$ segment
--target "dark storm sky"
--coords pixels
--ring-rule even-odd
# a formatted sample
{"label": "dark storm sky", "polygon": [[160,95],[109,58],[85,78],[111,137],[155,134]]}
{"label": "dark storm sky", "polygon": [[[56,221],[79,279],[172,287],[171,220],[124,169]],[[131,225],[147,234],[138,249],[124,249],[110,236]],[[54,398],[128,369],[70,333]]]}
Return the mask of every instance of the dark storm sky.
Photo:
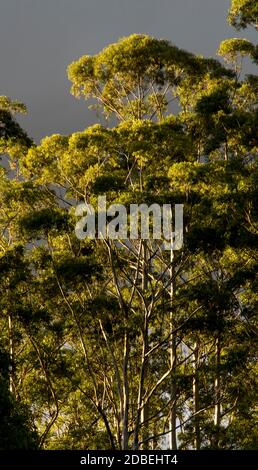
{"label": "dark storm sky", "polygon": [[[68,64],[82,55],[96,53],[109,43],[132,33],[145,33],[161,38],[168,39],[180,47],[198,53],[214,56],[220,41],[228,37],[237,37],[238,33],[227,25],[226,20],[229,0],[0,0],[0,94],[23,101],[28,107],[28,115],[20,120],[31,136],[37,140],[44,136],[54,133],[67,133],[83,129],[97,120],[94,111],[89,111],[85,102],[77,100],[69,94],[70,85],[66,75],[66,68]],[[245,31],[239,35],[255,41],[255,32]]]}

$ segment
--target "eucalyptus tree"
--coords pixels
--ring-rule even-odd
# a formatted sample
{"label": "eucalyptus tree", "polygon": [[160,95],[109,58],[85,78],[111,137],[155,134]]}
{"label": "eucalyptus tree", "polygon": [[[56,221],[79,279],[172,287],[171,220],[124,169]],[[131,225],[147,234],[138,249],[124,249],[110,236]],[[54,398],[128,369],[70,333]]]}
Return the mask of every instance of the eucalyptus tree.
{"label": "eucalyptus tree", "polygon": [[258,21],[258,8],[256,0],[232,0],[228,19],[230,24],[231,24],[238,29],[245,28],[250,25],[252,25],[257,29]]}
{"label": "eucalyptus tree", "polygon": [[[114,115],[120,123],[113,129],[96,126],[68,137],[56,135],[44,139],[39,147],[30,149],[23,163],[23,173],[37,178],[37,183],[49,190],[52,185],[59,186],[62,192],[53,194],[54,200],[67,205],[83,201],[97,208],[97,196],[106,194],[108,204],[123,203],[127,208],[132,203],[186,203],[187,230],[191,229],[191,203],[181,195],[177,187],[170,184],[169,171],[184,162],[186,169],[206,151],[210,153],[220,147],[225,139],[225,133],[219,119],[213,115],[224,109],[227,91],[232,85],[234,74],[215,60],[200,58],[179,49],[167,42],[141,35],[134,35],[109,46],[96,56],[84,56],[67,69],[74,95],[95,98],[107,116]],[[87,279],[84,289],[79,282],[71,287],[62,277],[57,280],[63,302],[71,316],[84,359],[88,383],[82,377],[81,392],[100,414],[112,447],[126,448],[161,444],[159,437],[170,435],[170,447],[176,448],[178,419],[185,414],[184,406],[185,386],[181,385],[181,372],[192,353],[186,354],[183,346],[185,325],[203,307],[193,305],[192,312],[186,305],[180,315],[175,308],[183,308],[173,300],[176,292],[184,291],[184,283],[190,284],[188,260],[191,253],[187,248],[172,256],[162,250],[159,244],[143,240],[133,241],[129,244],[120,239],[123,249],[109,240],[91,242],[101,278]],[[72,241],[66,248],[66,256],[72,259],[88,249],[88,241]],[[176,101],[183,111],[177,116],[168,116],[170,101]],[[51,251],[53,257],[62,248],[58,240]],[[216,107],[206,111],[205,98],[208,103],[214,100]],[[209,135],[205,126],[208,112],[210,116]],[[208,149],[206,143],[209,139],[215,142]],[[202,120],[202,131],[197,130]],[[193,103],[193,90],[197,99]]]}
{"label": "eucalyptus tree", "polygon": [[[142,35],[133,35],[107,47],[97,55],[82,57],[67,68],[73,94],[95,103],[111,123],[110,127],[96,125],[68,136],[55,135],[44,138],[38,146],[32,144],[15,121],[13,112],[24,110],[23,106],[2,97],[1,126],[1,149],[9,155],[16,179],[9,180],[5,169],[1,174],[1,281],[5,291],[1,301],[3,313],[8,310],[13,334],[8,333],[6,319],[2,319],[5,345],[15,365],[9,385],[19,398],[31,405],[40,436],[39,447],[50,448],[178,448],[254,448],[255,375],[253,342],[255,335],[257,267],[257,76],[242,76],[243,58],[247,55],[257,62],[257,48],[251,42],[241,39],[225,40],[218,53],[226,59],[226,66],[215,60],[196,56],[165,41]],[[122,234],[119,223],[120,203],[128,213],[131,204],[184,205],[184,244],[177,250],[171,250],[171,240],[151,239],[158,225],[152,213],[151,237],[132,237],[128,234],[131,218]],[[78,240],[78,212],[74,207],[81,203],[90,204],[100,219],[106,207],[99,205],[99,198],[104,196],[107,207],[112,205],[108,215],[109,229],[118,236],[116,240],[106,239],[97,227],[92,239],[81,236]],[[255,24],[255,8],[252,2],[232,2],[230,21],[237,25]],[[241,426],[245,426],[249,433],[241,433]]]}
{"label": "eucalyptus tree", "polygon": [[21,377],[16,367],[22,355],[20,352],[23,346],[24,337],[17,323],[16,312],[21,297],[24,293],[24,288],[28,279],[27,265],[24,258],[24,248],[20,242],[16,230],[12,230],[17,220],[17,215],[14,207],[9,206],[11,197],[19,193],[17,175],[17,159],[25,154],[31,142],[26,133],[20,126],[16,119],[16,113],[26,113],[26,107],[21,102],[13,101],[4,96],[0,96],[0,150],[1,154],[0,177],[0,199],[1,203],[0,214],[0,281],[1,295],[0,302],[1,314],[0,318],[1,332],[0,342],[1,346],[0,377],[1,387],[1,415],[0,438],[2,450],[36,448],[38,444],[38,438],[31,411],[27,405],[26,399],[21,399],[18,390],[18,381]]}

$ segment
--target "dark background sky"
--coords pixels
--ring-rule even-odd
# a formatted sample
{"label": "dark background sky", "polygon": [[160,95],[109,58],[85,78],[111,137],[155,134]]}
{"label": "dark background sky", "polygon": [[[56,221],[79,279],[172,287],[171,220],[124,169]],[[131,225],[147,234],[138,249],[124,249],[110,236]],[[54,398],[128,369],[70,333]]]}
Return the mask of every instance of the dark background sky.
{"label": "dark background sky", "polygon": [[230,0],[0,0],[0,94],[23,101],[28,106],[28,115],[19,120],[31,136],[38,141],[41,137],[55,133],[68,133],[83,129],[88,125],[97,121],[94,111],[89,111],[85,102],[77,100],[69,94],[70,85],[65,74],[67,65],[84,54],[94,54],[111,42],[115,42],[118,38],[134,33],[145,33],[161,38],[168,39],[180,47],[204,55],[215,56],[220,41],[228,37],[243,36],[255,41],[255,32],[245,31],[239,34],[227,25],[226,20]]}

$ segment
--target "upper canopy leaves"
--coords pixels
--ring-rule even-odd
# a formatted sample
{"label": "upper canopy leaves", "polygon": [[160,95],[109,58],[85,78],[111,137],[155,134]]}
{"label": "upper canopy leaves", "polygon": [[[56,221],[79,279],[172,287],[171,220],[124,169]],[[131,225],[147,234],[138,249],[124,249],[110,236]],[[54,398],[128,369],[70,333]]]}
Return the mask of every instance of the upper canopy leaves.
{"label": "upper canopy leaves", "polygon": [[229,23],[238,29],[245,28],[249,25],[254,25],[257,29],[258,25],[258,2],[255,0],[232,0],[232,3],[228,18]]}
{"label": "upper canopy leaves", "polygon": [[0,153],[7,153],[11,156],[15,156],[21,149],[23,147],[27,148],[31,145],[31,141],[28,137],[25,131],[21,128],[19,124],[15,118],[15,114],[20,113],[26,113],[26,109],[25,105],[17,101],[11,101],[8,97],[4,96],[0,96]]}
{"label": "upper canopy leaves", "polygon": [[248,55],[252,57],[255,53],[255,47],[250,41],[246,39],[232,38],[233,39],[228,39],[221,42],[219,49],[218,54],[224,57],[227,62],[229,62],[233,63],[237,61],[238,57],[242,57]]}
{"label": "upper canopy leaves", "polygon": [[229,75],[229,71],[225,70],[218,61],[210,59],[203,59],[176,47],[169,42],[144,35],[135,34],[110,45],[98,54],[94,56],[85,55],[68,67],[68,76],[72,83],[72,93],[77,97],[83,95],[86,99],[91,98],[97,99],[105,114],[109,115],[114,114],[119,120],[136,119],[162,119],[167,108],[171,97],[176,88],[186,77],[193,76],[201,78],[205,73],[209,72],[214,76],[221,74]]}

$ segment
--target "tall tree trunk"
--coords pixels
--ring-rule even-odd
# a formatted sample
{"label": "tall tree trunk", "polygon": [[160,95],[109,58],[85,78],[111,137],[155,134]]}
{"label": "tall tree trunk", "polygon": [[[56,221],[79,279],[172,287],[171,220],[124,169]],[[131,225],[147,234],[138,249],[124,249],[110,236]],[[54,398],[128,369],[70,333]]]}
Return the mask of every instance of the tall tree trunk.
{"label": "tall tree trunk", "polygon": [[146,355],[147,351],[146,347],[145,334],[143,334],[142,355],[140,371],[139,383],[138,390],[137,406],[135,422],[134,427],[134,438],[133,449],[138,451],[139,447],[139,439],[140,431],[142,420],[142,406],[144,387],[144,383],[146,372]]}
{"label": "tall tree trunk", "polygon": [[8,313],[8,324],[9,344],[9,358],[10,362],[9,367],[9,389],[10,393],[14,394],[15,390],[14,381],[14,353],[13,334],[13,323],[12,314]]}
{"label": "tall tree trunk", "polygon": [[177,410],[176,402],[177,394],[177,387],[175,381],[174,383],[174,378],[175,366],[177,357],[176,344],[176,339],[174,334],[171,341],[170,358],[171,365],[173,364],[171,384],[171,402],[169,420],[169,427],[170,431],[169,436],[169,448],[172,450],[177,450],[177,439],[176,432]]}
{"label": "tall tree trunk", "polygon": [[[176,335],[172,333],[174,328],[173,313],[174,282],[173,278],[174,276],[174,264],[173,266],[174,256],[172,245],[171,249],[170,262],[171,262],[170,273],[171,282],[170,287],[170,300],[171,304],[170,319],[171,343],[170,341],[170,356],[171,378],[171,388],[170,392],[171,396],[171,401],[169,417],[169,427],[170,431],[169,436],[169,448],[172,450],[177,450],[176,422],[177,420],[177,406],[176,402],[177,396],[177,386],[174,380],[175,370],[176,370],[177,354]],[[170,243],[172,244],[172,239]]]}
{"label": "tall tree trunk", "polygon": [[226,139],[225,144],[225,146],[224,159],[227,163],[229,159],[228,148],[228,143]]}
{"label": "tall tree trunk", "polygon": [[[149,441],[147,440],[149,436],[149,428],[148,424],[149,412],[149,405],[147,402],[143,407],[141,413],[142,440],[143,441],[142,450],[149,450]],[[148,287],[147,262],[147,248],[146,243],[147,242],[143,241],[142,248],[142,258],[143,264],[142,269],[142,286],[143,296],[146,292]],[[143,339],[145,343],[144,348],[147,353],[149,346],[149,339],[148,322],[147,313],[145,313],[146,318],[145,323],[145,330],[144,339]],[[145,365],[144,380],[148,373],[148,363],[146,360]],[[142,306],[145,312],[145,305]],[[143,389],[144,392],[144,386]]]}
{"label": "tall tree trunk", "polygon": [[128,415],[129,413],[129,394],[128,371],[128,367],[130,350],[128,334],[127,329],[124,336],[124,349],[123,372],[123,405],[122,430],[122,450],[128,450],[129,440],[129,429],[128,431],[129,419]]}
{"label": "tall tree trunk", "polygon": [[215,390],[215,398],[214,421],[215,430],[214,443],[214,448],[218,450],[219,444],[220,431],[221,411],[221,406],[220,402],[221,396],[221,380],[220,373],[221,353],[221,349],[220,338],[218,337],[216,341],[215,354],[215,358],[216,372],[214,388]]}
{"label": "tall tree trunk", "polygon": [[198,370],[199,366],[199,341],[197,340],[194,346],[194,365],[193,386],[193,393],[194,409],[194,413],[196,414],[194,418],[195,428],[195,448],[196,450],[200,450],[201,444],[200,425],[200,421],[198,413],[200,409],[199,387],[199,374]]}
{"label": "tall tree trunk", "polygon": [[[142,352],[140,373],[138,391],[137,407],[135,423],[134,428],[134,442],[133,447],[135,451],[139,449],[140,434],[141,436],[141,440],[144,441],[148,438],[148,416],[149,412],[148,407],[148,403],[143,406],[143,400],[145,384],[145,380],[147,373],[147,360],[146,355],[148,351],[148,313],[143,300],[142,305],[142,309],[144,313],[144,322],[142,336]],[[142,291],[144,296],[147,289],[148,282],[147,277],[147,257],[146,242],[142,241],[142,249],[140,254],[142,261]],[[148,440],[143,444],[143,448],[148,449],[149,445]]]}

